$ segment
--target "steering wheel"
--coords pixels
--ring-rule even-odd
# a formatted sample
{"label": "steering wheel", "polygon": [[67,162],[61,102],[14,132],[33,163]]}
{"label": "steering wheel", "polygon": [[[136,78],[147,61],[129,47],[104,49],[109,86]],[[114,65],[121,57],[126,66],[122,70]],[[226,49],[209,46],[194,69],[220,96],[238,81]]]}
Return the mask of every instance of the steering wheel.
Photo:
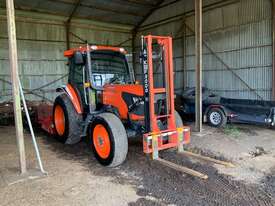
{"label": "steering wheel", "polygon": [[109,84],[114,84],[112,83],[120,82],[121,81],[119,77],[115,76],[114,77],[110,79]]}

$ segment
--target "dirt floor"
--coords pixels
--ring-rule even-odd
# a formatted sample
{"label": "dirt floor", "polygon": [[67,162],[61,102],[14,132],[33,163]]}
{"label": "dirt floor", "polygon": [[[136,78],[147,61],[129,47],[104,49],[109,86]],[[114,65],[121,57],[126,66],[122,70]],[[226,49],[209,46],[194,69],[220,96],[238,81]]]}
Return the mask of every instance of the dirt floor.
{"label": "dirt floor", "polygon": [[[64,206],[75,205],[79,206],[106,205],[128,205],[132,206],[139,205],[236,205],[275,205],[275,130],[253,126],[235,125],[221,129],[217,129],[204,126],[204,131],[200,134],[192,133],[192,144],[186,149],[224,160],[232,161],[237,168],[226,168],[206,162],[196,160],[177,154],[172,150],[160,153],[163,158],[205,173],[209,176],[209,180],[203,180],[180,173],[152,161],[142,153],[141,141],[131,140],[127,160],[124,164],[115,169],[105,168],[99,165],[84,142],[71,146],[63,145],[52,138],[41,132],[37,133],[41,153],[48,176],[10,185],[12,179],[18,171],[18,161],[16,151],[16,143],[14,127],[0,127],[0,206],[7,206],[18,205],[55,206],[60,205]],[[36,168],[36,162],[30,136],[27,131],[25,136],[28,164],[28,168]]]}

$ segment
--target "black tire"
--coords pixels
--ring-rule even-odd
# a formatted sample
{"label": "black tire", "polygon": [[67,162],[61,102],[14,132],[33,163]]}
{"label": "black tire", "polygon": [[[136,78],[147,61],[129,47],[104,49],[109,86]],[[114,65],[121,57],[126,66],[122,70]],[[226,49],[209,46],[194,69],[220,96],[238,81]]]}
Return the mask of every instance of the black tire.
{"label": "black tire", "polygon": [[175,114],[175,118],[176,126],[177,128],[182,127],[183,127],[183,122],[181,117],[177,111],[175,111],[174,114]]}
{"label": "black tire", "polygon": [[219,127],[217,128],[223,127],[227,124],[227,120],[226,116],[222,110],[218,108],[212,108],[212,110],[211,108],[207,114],[207,121],[209,125],[215,127]]}
{"label": "black tire", "polygon": [[63,134],[57,132],[56,139],[61,142],[63,143],[70,144],[74,144],[78,143],[81,139],[81,126],[82,116],[78,114],[73,106],[72,102],[66,94],[60,94],[55,100],[53,110],[53,115],[54,121],[53,119],[54,126],[56,130],[57,131],[57,127],[55,117],[55,112],[57,107],[60,106],[62,109],[64,113],[65,121],[65,129]]}
{"label": "black tire", "polygon": [[[174,114],[175,118],[176,128],[184,127],[183,126],[183,122],[181,117],[177,111],[175,109]],[[160,129],[165,129],[166,126],[167,128],[167,122],[165,119],[165,122],[162,122],[162,126],[160,125],[159,124]]]}
{"label": "black tire", "polygon": [[[115,167],[118,166],[124,162],[126,158],[128,151],[128,140],[125,128],[120,119],[115,115],[111,113],[102,113],[95,117],[89,128],[87,139],[88,142],[90,147],[94,153],[95,156],[99,163],[105,166],[111,167]],[[110,151],[107,157],[103,158],[100,155],[96,149],[93,139],[94,130],[97,125],[101,125],[106,129],[110,143]]]}

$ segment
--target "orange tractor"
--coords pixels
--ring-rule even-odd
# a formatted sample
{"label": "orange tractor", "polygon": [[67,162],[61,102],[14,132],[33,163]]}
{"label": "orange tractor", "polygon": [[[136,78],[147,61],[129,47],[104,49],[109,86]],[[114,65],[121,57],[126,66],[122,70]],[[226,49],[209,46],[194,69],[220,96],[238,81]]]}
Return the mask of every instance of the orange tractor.
{"label": "orange tractor", "polygon": [[97,160],[103,165],[113,167],[117,166],[124,162],[128,151],[128,138],[133,137],[143,137],[143,149],[145,153],[153,153],[153,159],[158,159],[158,154],[159,150],[177,147],[181,148],[183,144],[189,143],[190,137],[190,129],[183,126],[181,118],[174,108],[174,88],[172,46],[172,41],[171,37],[150,36],[142,37],[142,49],[140,58],[143,68],[143,84],[136,83],[134,76],[127,63],[125,50],[121,48],[105,46],[87,46],[69,50],[63,53],[69,60],[69,73],[68,84],[57,89],[61,93],[55,100],[53,111],[53,122],[57,138],[62,142],[68,144],[74,144],[79,142],[84,137],[93,151]]}

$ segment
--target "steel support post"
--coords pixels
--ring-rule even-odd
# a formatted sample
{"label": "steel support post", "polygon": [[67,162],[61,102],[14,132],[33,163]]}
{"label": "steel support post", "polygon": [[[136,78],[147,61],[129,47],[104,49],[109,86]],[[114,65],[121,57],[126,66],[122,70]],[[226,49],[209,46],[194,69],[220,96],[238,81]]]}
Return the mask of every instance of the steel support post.
{"label": "steel support post", "polygon": [[196,104],[196,123],[195,127],[197,132],[201,132],[202,128],[202,0],[195,0],[195,43],[196,63],[195,62],[196,69],[195,67],[196,73]]}
{"label": "steel support post", "polygon": [[201,132],[202,126],[202,0],[195,0],[195,33],[196,55],[196,130],[197,132]]}
{"label": "steel support post", "polygon": [[271,50],[273,50],[272,59],[272,100],[275,101],[275,0],[272,0],[272,16],[273,20],[272,27],[272,37],[273,35],[272,43],[273,41],[272,45],[273,49]]}

